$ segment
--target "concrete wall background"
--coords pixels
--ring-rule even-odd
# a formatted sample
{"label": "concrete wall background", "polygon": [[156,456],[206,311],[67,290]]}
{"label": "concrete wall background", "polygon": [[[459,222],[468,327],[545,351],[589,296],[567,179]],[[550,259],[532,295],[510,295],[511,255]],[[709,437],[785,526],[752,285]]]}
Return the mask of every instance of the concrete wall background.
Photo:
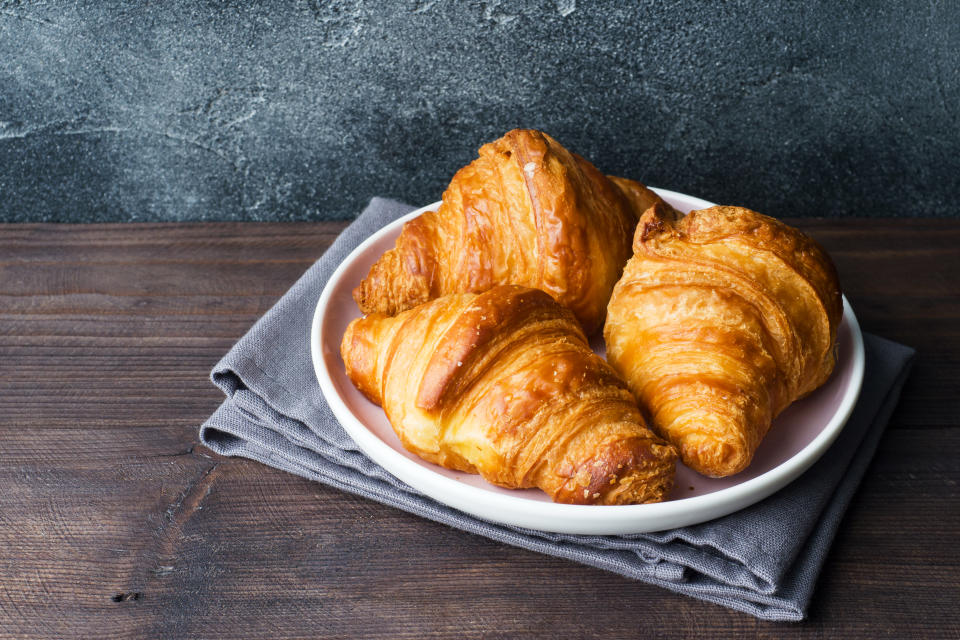
{"label": "concrete wall background", "polygon": [[541,128],[606,171],[725,203],[745,205],[775,216],[960,216],[960,2],[732,2],[710,7],[684,2],[535,2],[363,1],[110,3],[93,1],[40,3],[0,0],[0,221],[188,220],[284,220],[350,218],[375,194],[422,204],[437,199],[454,171],[473,158],[479,145],[516,126]]}

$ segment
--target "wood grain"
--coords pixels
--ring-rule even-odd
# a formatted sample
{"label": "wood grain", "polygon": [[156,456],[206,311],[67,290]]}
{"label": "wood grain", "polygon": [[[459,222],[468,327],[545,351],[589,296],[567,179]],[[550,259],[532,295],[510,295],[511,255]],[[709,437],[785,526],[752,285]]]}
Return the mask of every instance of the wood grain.
{"label": "wood grain", "polygon": [[197,427],[222,399],[207,377],[216,361],[333,241],[343,224],[0,225],[0,589],[0,637],[329,637],[334,638],[697,637],[960,637],[960,551],[960,513],[956,499],[960,470],[960,365],[960,223],[943,220],[794,220],[830,250],[863,329],[918,347],[919,359],[886,435],[835,541],[818,586],[807,622],[777,625],[583,566],[498,544],[247,461],[217,457],[196,444]]}

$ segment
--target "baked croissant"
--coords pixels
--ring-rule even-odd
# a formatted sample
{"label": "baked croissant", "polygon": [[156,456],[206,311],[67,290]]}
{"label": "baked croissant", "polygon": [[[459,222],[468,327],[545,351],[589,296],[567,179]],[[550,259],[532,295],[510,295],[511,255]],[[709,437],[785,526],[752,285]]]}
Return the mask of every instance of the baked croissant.
{"label": "baked croissant", "polygon": [[772,421],[784,408],[826,382],[834,366],[836,336],[843,309],[837,274],[827,254],[809,237],[776,220],[739,207],[716,207],[692,212],[682,219],[657,204],[642,215],[634,239],[634,252],[610,300],[604,334],[609,362],[625,378],[657,432],[678,447],[683,463],[703,474],[718,477],[734,474],[747,467]]}
{"label": "baked croissant", "polygon": [[508,488],[540,488],[556,502],[580,504],[624,504],[660,501],[671,491],[677,452],[648,429],[630,391],[604,360],[592,352],[573,314],[542,291],[518,286],[498,286],[481,294],[451,294],[391,317],[377,313],[352,321],[343,337],[341,352],[349,378],[366,397],[381,406],[404,446],[427,461],[452,469],[479,474],[489,482]]}
{"label": "baked croissant", "polygon": [[572,310],[589,336],[601,327],[610,293],[631,253],[630,242],[638,216],[660,197],[639,183],[622,178],[608,179],[586,160],[564,148],[551,137],[539,131],[517,129],[480,148],[479,157],[456,173],[442,197],[442,206],[405,224],[394,248],[382,255],[352,295],[363,313],[377,312],[392,315],[434,298],[451,293],[481,292],[499,284],[518,284],[541,289]]}

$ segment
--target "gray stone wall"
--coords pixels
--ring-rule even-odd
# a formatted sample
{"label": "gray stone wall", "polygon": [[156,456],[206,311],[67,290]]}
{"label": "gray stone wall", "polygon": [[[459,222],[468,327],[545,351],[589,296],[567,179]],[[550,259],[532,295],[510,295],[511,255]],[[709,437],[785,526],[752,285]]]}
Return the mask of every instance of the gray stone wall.
{"label": "gray stone wall", "polygon": [[606,171],[728,204],[740,204],[777,216],[960,216],[960,3],[952,2],[588,2],[581,0],[460,3],[441,0],[253,2],[39,2],[0,0],[0,221],[190,220],[290,220],[352,218],[373,194],[424,204],[437,199],[454,171],[472,159],[479,145],[516,126],[541,128]]}

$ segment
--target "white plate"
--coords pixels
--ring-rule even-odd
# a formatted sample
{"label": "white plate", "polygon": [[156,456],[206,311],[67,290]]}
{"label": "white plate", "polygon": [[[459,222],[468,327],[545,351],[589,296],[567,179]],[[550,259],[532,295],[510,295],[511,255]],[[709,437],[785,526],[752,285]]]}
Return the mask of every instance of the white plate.
{"label": "white plate", "polygon": [[[541,490],[508,490],[491,485],[478,476],[437,467],[404,450],[381,409],[364,398],[347,378],[339,349],[346,325],[360,314],[350,294],[383,252],[392,248],[404,222],[440,204],[436,203],[415,211],[375,233],[352,252],[331,276],[316,306],[310,337],[313,362],[320,387],[336,417],[363,452],[400,480],[440,502],[491,522],[561,533],[582,534],[631,534],[691,525],[732,513],[767,497],[799,476],[827,450],[842,428],[854,406],[860,390],[864,369],[864,346],[856,318],[845,297],[843,321],[839,329],[839,358],[836,370],[825,385],[778,416],[747,471],[725,479],[708,479],[678,463],[676,486],[668,501],[654,504],[615,506],[592,506],[555,504]],[[681,212],[713,206],[708,201],[661,189],[653,189]]]}

